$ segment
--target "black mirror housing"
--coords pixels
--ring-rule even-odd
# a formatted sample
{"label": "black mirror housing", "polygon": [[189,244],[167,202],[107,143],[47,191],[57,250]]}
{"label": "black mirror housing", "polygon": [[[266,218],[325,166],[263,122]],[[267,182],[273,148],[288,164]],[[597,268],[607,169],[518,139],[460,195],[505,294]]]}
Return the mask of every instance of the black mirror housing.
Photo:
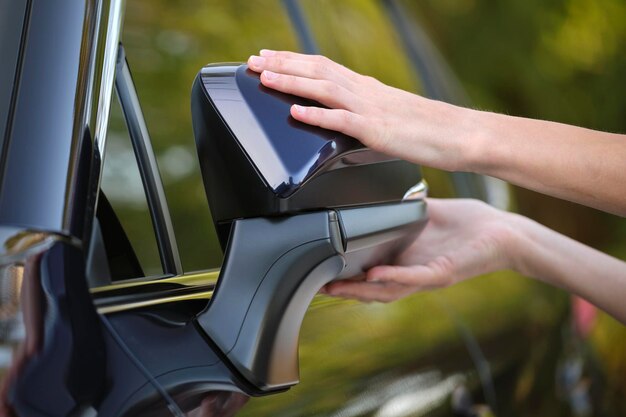
{"label": "black mirror housing", "polygon": [[292,104],[319,105],[308,100],[268,89],[260,83],[259,75],[242,64],[213,64],[202,68],[193,85],[192,94],[193,126],[205,189],[222,248],[225,248],[233,219],[281,215],[314,210],[400,201],[407,190],[422,179],[418,166],[370,150],[354,139],[339,133],[301,123],[291,117],[289,109]]}

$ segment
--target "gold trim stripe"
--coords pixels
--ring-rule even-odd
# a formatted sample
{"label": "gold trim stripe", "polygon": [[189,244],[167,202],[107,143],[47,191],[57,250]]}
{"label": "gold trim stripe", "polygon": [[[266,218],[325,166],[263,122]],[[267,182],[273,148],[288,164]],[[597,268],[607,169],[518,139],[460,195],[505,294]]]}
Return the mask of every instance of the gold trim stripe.
{"label": "gold trim stripe", "polygon": [[94,288],[90,289],[91,294],[100,294],[117,290],[138,287],[142,287],[150,285],[156,285],[166,283],[170,283],[179,284],[185,286],[194,286],[214,284],[216,283],[220,272],[220,269],[211,270],[187,274],[171,277],[163,278],[131,280],[114,284]]}
{"label": "gold trim stripe", "polygon": [[176,296],[165,297],[136,302],[130,302],[121,304],[102,307],[97,309],[98,313],[103,314],[107,314],[130,310],[162,304],[174,302],[185,301],[200,299],[210,299],[214,291],[206,291],[198,293]]}

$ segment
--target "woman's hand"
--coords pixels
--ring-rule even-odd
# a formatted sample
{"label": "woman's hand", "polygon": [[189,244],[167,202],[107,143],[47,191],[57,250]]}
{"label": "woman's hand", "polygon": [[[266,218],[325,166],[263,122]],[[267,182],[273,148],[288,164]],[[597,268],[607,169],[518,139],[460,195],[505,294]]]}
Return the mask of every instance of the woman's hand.
{"label": "woman's hand", "polygon": [[315,100],[329,108],[292,106],[291,115],[299,121],[342,132],[359,140],[372,149],[416,163],[450,171],[466,171],[489,175],[540,192],[626,216],[626,195],[623,191],[626,175],[623,165],[626,158],[626,135],[611,134],[557,123],[509,116],[463,108],[432,100],[388,86],[371,77],[360,75],[324,57],[285,52],[262,50],[260,56],[251,56],[248,61],[249,68],[261,73],[261,82],[267,87]]}
{"label": "woman's hand", "polygon": [[299,121],[337,131],[356,138],[372,149],[417,163],[449,170],[460,170],[464,168],[462,151],[469,141],[463,139],[469,131],[467,116],[472,111],[445,103],[427,99],[399,89],[388,86],[371,77],[361,75],[324,57],[285,52],[262,50],[259,56],[251,56],[248,61],[249,68],[261,73],[261,82],[269,88],[314,100],[329,108],[316,107],[292,106],[291,115]]}
{"label": "woman's hand", "polygon": [[469,278],[504,269],[511,269],[530,277],[534,277],[578,295],[596,305],[626,324],[626,304],[623,300],[626,286],[626,263],[575,241],[522,216],[498,210],[477,200],[459,199],[428,199],[430,221],[414,243],[404,251],[392,265],[376,266],[365,273],[364,279],[331,282],[321,290],[328,295],[368,301],[390,302],[421,290],[445,287]]}
{"label": "woman's hand", "polygon": [[421,290],[445,287],[463,280],[483,274],[503,269],[512,268],[516,261],[513,257],[518,232],[517,225],[519,216],[498,210],[478,200],[460,199],[450,199],[446,200],[428,199],[429,222],[417,240],[402,253],[393,266],[377,266],[366,272],[364,281],[336,281],[325,286],[322,292],[329,295],[368,301],[390,302]]}

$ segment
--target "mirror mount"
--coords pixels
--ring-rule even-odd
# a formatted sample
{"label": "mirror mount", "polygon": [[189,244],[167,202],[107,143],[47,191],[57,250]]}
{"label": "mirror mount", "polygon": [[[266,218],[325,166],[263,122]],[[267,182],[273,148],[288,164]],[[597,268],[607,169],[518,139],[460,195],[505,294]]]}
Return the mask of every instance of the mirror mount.
{"label": "mirror mount", "polygon": [[234,223],[215,294],[207,309],[197,317],[199,324],[242,376],[262,393],[283,390],[299,382],[298,361],[298,349],[300,328],[308,306],[321,287],[332,280],[351,277],[389,258],[410,243],[426,222],[426,207],[422,200],[392,204],[339,210],[329,210],[279,218],[238,219]]}
{"label": "mirror mount", "polygon": [[213,341],[242,375],[261,391],[272,391],[284,389],[298,382],[298,334],[304,314],[313,297],[324,284],[341,273],[345,264],[339,226],[336,213],[325,211],[278,219],[261,218],[237,220],[233,225],[225,262],[220,275],[215,295],[206,311],[198,317],[198,322]]}
{"label": "mirror mount", "polygon": [[291,104],[321,105],[305,99],[268,89],[261,84],[258,75],[240,64],[212,64],[201,69],[192,88],[193,126],[205,189],[212,216],[225,257],[216,288],[208,307],[197,316],[197,321],[209,340],[222,352],[224,361],[251,386],[251,396],[285,390],[298,382],[298,340],[303,318],[312,299],[323,285],[332,280],[354,277],[373,266],[390,262],[413,241],[427,220],[424,195],[412,187],[417,183],[423,184],[419,166],[368,149],[355,139],[339,133],[300,123],[290,116]]}

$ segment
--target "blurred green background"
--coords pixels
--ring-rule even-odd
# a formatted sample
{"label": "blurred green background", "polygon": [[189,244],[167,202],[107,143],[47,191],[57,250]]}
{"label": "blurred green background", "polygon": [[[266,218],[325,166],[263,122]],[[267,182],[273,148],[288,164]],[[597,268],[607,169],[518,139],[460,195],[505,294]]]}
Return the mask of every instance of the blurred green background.
{"label": "blurred green background", "polygon": [[[607,131],[626,132],[626,53],[626,2],[619,0],[423,0],[417,1],[401,0],[410,20],[424,29],[456,75],[476,108],[517,115],[558,121]],[[244,61],[261,48],[298,50],[299,46],[282,3],[277,0],[183,1],[161,0],[127,0],[123,41],[133,73],[165,185],[185,272],[218,267],[222,257],[212,226],[195,151],[190,112],[190,87],[200,67],[210,62]],[[302,0],[303,11],[322,53],[357,71],[376,77],[389,84],[419,93],[423,90],[379,1],[370,0]],[[445,298],[454,300],[476,333],[495,334],[517,322],[556,326],[567,307],[567,295],[506,272],[440,292]],[[103,187],[115,207],[148,275],[162,273],[140,180],[118,105],[112,111]],[[513,199],[511,208],[576,239],[625,260],[626,256],[626,222],[622,218],[511,186]],[[618,406],[626,394],[626,332],[623,326],[600,314],[587,348],[607,382],[599,396],[608,415],[624,415],[626,410]],[[306,346],[312,346],[321,321],[334,319],[326,313],[308,314],[303,333],[303,375],[316,374],[309,363],[320,359]],[[395,334],[414,319],[409,314],[436,302],[436,294],[417,295],[419,303],[404,302],[385,310],[396,315]],[[424,331],[430,335],[420,349],[435,349],[453,332],[450,320],[436,329],[421,326],[411,337],[417,341]],[[426,173],[433,196],[450,197],[455,194],[448,174],[427,168]],[[519,404],[526,398],[523,384],[533,384],[532,375],[512,389]],[[390,338],[386,346],[395,348],[397,363],[401,362],[402,341]],[[345,332],[343,325],[336,325],[326,337]],[[342,372],[330,363],[324,372]],[[394,366],[378,358],[379,367]],[[497,310],[500,320],[492,320]],[[389,328],[389,320],[380,323]]]}

